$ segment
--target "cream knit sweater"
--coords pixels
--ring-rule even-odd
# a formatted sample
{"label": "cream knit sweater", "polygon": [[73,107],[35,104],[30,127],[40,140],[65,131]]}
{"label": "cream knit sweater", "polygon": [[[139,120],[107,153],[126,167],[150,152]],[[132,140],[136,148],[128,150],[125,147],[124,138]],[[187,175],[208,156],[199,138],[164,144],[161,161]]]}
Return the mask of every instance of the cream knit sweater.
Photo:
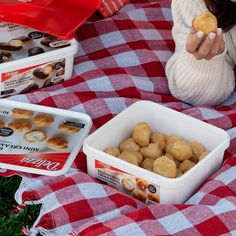
{"label": "cream knit sweater", "polygon": [[174,53],[167,63],[166,68],[166,73],[170,90],[172,95],[185,102],[194,105],[204,105],[213,106],[221,103],[230,96],[234,89],[235,85],[235,78],[233,69],[236,64],[236,26],[224,34],[224,39],[226,48],[223,53],[214,57],[210,60],[196,60],[194,56],[186,51],[186,44],[187,36],[191,29],[193,17],[194,18],[201,13],[207,11],[207,9],[203,0],[172,0],[172,13],[174,24],[172,31],[173,37],[176,45],[176,49]]}

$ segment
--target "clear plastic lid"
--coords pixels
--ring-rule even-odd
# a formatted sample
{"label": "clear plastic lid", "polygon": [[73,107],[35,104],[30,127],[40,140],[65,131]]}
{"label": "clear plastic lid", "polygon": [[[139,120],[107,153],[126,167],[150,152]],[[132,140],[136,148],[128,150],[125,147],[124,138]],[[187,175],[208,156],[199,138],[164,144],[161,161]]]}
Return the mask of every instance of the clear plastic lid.
{"label": "clear plastic lid", "polygon": [[0,102],[0,168],[10,169],[20,171],[38,174],[55,176],[65,173],[70,167],[78,153],[82,145],[83,140],[87,136],[92,124],[91,119],[88,115],[81,113],[63,110],[59,109],[17,102],[1,99]]}

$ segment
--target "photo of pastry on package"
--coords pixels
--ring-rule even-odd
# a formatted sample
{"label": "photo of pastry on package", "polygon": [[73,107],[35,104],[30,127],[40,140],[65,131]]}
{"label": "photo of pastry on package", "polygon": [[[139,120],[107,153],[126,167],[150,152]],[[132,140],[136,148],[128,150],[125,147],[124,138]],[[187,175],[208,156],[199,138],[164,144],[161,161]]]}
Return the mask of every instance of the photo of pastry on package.
{"label": "photo of pastry on package", "polygon": [[81,147],[83,139],[87,136],[91,126],[91,120],[89,116],[85,114],[76,112],[68,111],[36,105],[21,103],[2,99],[0,102],[0,168],[4,168],[26,172],[49,175],[60,175],[66,172],[73,162]]}
{"label": "photo of pastry on package", "polygon": [[6,22],[0,22],[0,97],[5,97],[11,95],[28,92],[29,91],[56,84],[62,82],[71,78],[74,56],[77,51],[78,44],[75,39],[69,40],[63,40],[55,36],[44,33],[37,30],[20,25],[11,24]]}

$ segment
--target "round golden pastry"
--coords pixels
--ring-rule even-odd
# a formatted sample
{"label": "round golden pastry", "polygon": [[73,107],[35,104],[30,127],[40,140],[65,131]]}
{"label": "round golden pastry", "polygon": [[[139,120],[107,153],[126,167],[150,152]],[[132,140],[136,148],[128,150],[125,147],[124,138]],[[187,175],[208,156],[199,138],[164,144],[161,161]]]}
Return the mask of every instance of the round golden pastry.
{"label": "round golden pastry", "polygon": [[47,138],[47,136],[45,132],[41,130],[32,130],[30,131],[25,133],[24,135],[24,139],[27,141],[32,143],[37,142],[42,142],[46,140]]}
{"label": "round golden pastry", "polygon": [[34,112],[30,110],[22,109],[18,108],[14,108],[13,110],[12,108],[12,116],[16,119],[30,119],[34,114]]}
{"label": "round golden pastry", "polygon": [[15,133],[19,133],[28,131],[30,130],[32,126],[30,122],[27,120],[23,119],[19,119],[14,121],[13,121],[8,124],[8,127],[12,129]]}
{"label": "round golden pastry", "polygon": [[63,123],[59,125],[58,128],[60,131],[68,135],[71,135],[80,131],[80,128],[78,127],[72,126],[65,124],[64,125]]}
{"label": "round golden pastry", "polygon": [[4,127],[4,123],[1,119],[0,122],[0,128]]}
{"label": "round golden pastry", "polygon": [[138,160],[139,162],[137,155],[135,153],[129,152],[122,152],[119,156],[118,154],[118,158],[125,161],[138,166]]}
{"label": "round golden pastry", "polygon": [[197,31],[202,31],[205,35],[205,36],[209,34],[211,32],[216,32],[218,26],[217,25],[217,18],[210,12],[205,12],[199,15],[193,20],[192,24],[193,28]]}
{"label": "round golden pastry", "polygon": [[166,156],[162,156],[158,158],[154,161],[153,168],[154,172],[165,177],[171,178],[175,178],[176,176],[176,166],[175,162],[171,160],[167,157]]}
{"label": "round golden pastry", "polygon": [[38,127],[44,127],[48,126],[52,123],[54,122],[54,117],[50,115],[46,114],[40,114],[36,115],[33,119],[33,124]]}
{"label": "round golden pastry", "polygon": [[116,147],[109,147],[105,149],[104,152],[113,156],[116,157],[120,154],[120,150]]}
{"label": "round golden pastry", "polygon": [[140,152],[144,158],[150,158],[155,160],[156,159],[162,155],[162,150],[158,143],[149,143],[148,146],[144,147],[143,146],[140,150]]}
{"label": "round golden pastry", "polygon": [[146,202],[147,198],[145,193],[142,191],[138,189],[137,189],[132,192],[133,194],[133,196],[134,198],[143,202]]}
{"label": "round golden pastry", "polygon": [[153,171],[153,165],[155,160],[150,158],[145,158],[141,164],[141,167],[147,170]]}
{"label": "round golden pastry", "polygon": [[193,162],[189,160],[185,160],[182,162],[181,163],[179,167],[180,170],[184,173],[191,169],[196,163]]}
{"label": "round golden pastry", "polygon": [[139,122],[141,123],[136,124],[133,130],[132,134],[132,138],[139,146],[143,147],[148,146],[151,135],[151,128],[148,123],[144,122]]}
{"label": "round golden pastry", "polygon": [[123,187],[126,191],[131,192],[135,189],[135,186],[133,182],[128,178],[123,178],[121,182]]}
{"label": "round golden pastry", "polygon": [[147,193],[147,197],[149,201],[150,200],[158,203],[160,202],[159,196],[157,194],[153,193],[149,193],[151,192]]}
{"label": "round golden pastry", "polygon": [[149,184],[148,183],[147,181],[140,178],[136,178],[136,180],[135,178],[136,184],[140,189],[145,190],[147,189]]}
{"label": "round golden pastry", "polygon": [[139,151],[140,147],[139,145],[135,143],[135,142],[132,138],[128,138],[124,140],[119,144],[119,149],[122,153],[124,150],[135,151]]}
{"label": "round golden pastry", "polygon": [[142,163],[143,159],[143,157],[141,153],[137,151],[124,150],[121,154],[124,155],[125,152],[125,155],[130,155],[128,154],[133,155],[135,155],[137,157],[138,165],[140,165]]}
{"label": "round golden pastry", "polygon": [[49,139],[48,139],[46,143],[49,149],[57,151],[66,151],[64,150],[68,149],[69,146],[68,143],[69,145],[68,141],[61,137],[54,137]]}

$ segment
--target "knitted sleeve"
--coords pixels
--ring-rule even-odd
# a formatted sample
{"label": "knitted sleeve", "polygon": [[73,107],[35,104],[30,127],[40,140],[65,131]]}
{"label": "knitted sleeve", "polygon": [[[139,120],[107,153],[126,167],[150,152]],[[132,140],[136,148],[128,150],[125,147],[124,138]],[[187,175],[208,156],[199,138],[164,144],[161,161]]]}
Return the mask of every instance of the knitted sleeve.
{"label": "knitted sleeve", "polygon": [[173,38],[176,45],[176,49],[174,53],[167,63],[166,68],[166,73],[171,94],[175,97],[187,103],[194,105],[204,105],[213,106],[221,103],[234,91],[235,81],[232,63],[228,63],[227,49],[221,54],[216,56],[210,60],[196,60],[194,56],[185,50],[187,36],[191,29],[193,18],[204,11],[207,11],[206,7],[203,0],[172,0],[172,13],[174,24],[172,31]]}

